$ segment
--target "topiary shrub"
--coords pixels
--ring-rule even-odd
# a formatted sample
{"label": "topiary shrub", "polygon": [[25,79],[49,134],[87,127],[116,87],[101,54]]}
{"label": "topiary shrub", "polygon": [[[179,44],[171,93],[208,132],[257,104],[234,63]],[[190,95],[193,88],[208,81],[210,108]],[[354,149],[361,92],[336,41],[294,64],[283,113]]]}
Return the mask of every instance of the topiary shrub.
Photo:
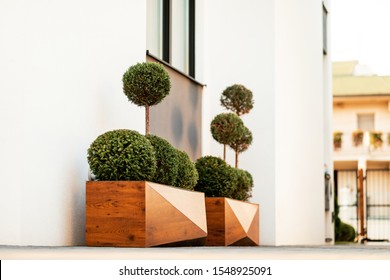
{"label": "topiary shrub", "polygon": [[169,74],[162,65],[154,62],[146,62],[142,63],[139,63],[130,67],[124,74],[122,79],[123,85],[123,91],[130,101],[139,106],[145,106],[145,118],[146,134],[149,134],[149,116],[150,107],[159,103],[169,94],[171,86]]}
{"label": "topiary shrub", "polygon": [[162,138],[155,135],[147,135],[146,137],[152,145],[155,151],[157,168],[152,181],[157,183],[174,186],[178,175],[179,162],[176,150],[168,141]]}
{"label": "topiary shrub", "polygon": [[235,113],[239,116],[248,113],[253,107],[254,102],[253,99],[253,95],[251,91],[244,86],[239,84],[236,84],[226,88],[222,93],[220,101],[222,106],[229,110],[233,111]]}
{"label": "topiary shrub", "polygon": [[95,175],[97,180],[116,180],[151,181],[156,171],[156,159],[154,149],[149,140],[144,136],[135,131],[123,129],[121,130],[115,130],[107,132],[97,137],[95,141],[91,144],[88,150],[88,161],[91,171]]}
{"label": "topiary shrub", "polygon": [[251,144],[253,139],[251,131],[245,126],[243,125],[238,128],[238,135],[236,139],[231,143],[230,142],[230,146],[235,152],[235,167],[238,168],[238,162],[239,154],[247,150],[248,148]]}
{"label": "topiary shrub", "polygon": [[211,123],[210,127],[213,138],[218,142],[224,145],[223,160],[226,161],[226,145],[229,145],[235,142],[239,138],[241,134],[241,130],[242,130],[244,126],[242,121],[236,114],[232,113],[221,113],[214,118]]}
{"label": "topiary shrub", "polygon": [[194,190],[194,188],[198,181],[199,175],[194,162],[189,158],[188,154],[183,151],[176,149],[178,164],[178,175],[174,186],[189,190]]}
{"label": "topiary shrub", "polygon": [[195,165],[199,175],[199,178],[195,188],[196,191],[204,192],[206,197],[223,197],[232,198],[237,186],[237,176],[235,170],[227,164],[221,159],[216,157],[210,156],[207,156],[200,158],[196,161]]}
{"label": "topiary shrub", "polygon": [[251,194],[253,186],[253,179],[251,175],[248,171],[240,169],[234,168],[235,173],[236,171],[237,181],[237,186],[232,198],[243,201],[248,201],[251,196],[252,198],[252,194]]}

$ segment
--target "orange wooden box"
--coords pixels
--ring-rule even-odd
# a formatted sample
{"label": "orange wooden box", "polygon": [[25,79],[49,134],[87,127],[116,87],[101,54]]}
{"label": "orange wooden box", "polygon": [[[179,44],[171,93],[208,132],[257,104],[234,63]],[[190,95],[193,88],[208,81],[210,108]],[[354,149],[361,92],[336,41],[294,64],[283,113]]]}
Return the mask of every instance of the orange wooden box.
{"label": "orange wooden box", "polygon": [[259,206],[260,205],[222,197],[211,198],[206,198],[206,205],[207,227],[208,235],[206,241],[206,246],[255,246],[259,245]]}
{"label": "orange wooden box", "polygon": [[138,247],[167,246],[183,246],[204,245],[207,234],[205,199],[203,193],[186,190],[144,181],[87,181],[86,186],[86,242],[88,246]]}

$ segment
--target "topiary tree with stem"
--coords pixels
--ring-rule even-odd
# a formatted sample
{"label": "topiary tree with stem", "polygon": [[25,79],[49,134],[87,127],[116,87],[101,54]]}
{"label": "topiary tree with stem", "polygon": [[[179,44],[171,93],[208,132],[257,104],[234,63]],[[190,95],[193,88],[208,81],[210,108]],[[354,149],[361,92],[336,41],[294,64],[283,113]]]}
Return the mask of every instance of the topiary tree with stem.
{"label": "topiary tree with stem", "polygon": [[239,154],[243,152],[248,149],[253,140],[251,131],[245,126],[243,125],[239,127],[238,137],[231,143],[229,145],[235,152],[235,167],[238,168],[238,160]]}
{"label": "topiary tree with stem", "polygon": [[253,107],[254,102],[253,99],[253,95],[251,91],[244,86],[240,84],[235,84],[228,87],[223,91],[220,99],[221,105],[235,113],[239,116],[250,112]]}
{"label": "topiary tree with stem", "polygon": [[214,139],[218,142],[224,145],[223,155],[223,159],[226,163],[226,145],[230,145],[236,142],[241,135],[242,127],[244,127],[242,120],[234,113],[221,113],[214,118],[211,123],[211,133]]}
{"label": "topiary tree with stem", "polygon": [[139,106],[145,106],[145,134],[148,135],[150,131],[150,107],[159,103],[169,94],[171,86],[169,74],[162,65],[154,62],[146,62],[142,63],[138,63],[130,67],[124,74],[122,79],[123,83],[123,90],[125,94],[131,102]]}

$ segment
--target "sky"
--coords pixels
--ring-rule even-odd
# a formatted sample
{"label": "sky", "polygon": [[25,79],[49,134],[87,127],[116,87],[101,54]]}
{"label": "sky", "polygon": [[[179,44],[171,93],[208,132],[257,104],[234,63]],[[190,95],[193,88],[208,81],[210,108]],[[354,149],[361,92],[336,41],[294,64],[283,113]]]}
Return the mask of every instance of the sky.
{"label": "sky", "polygon": [[368,66],[371,71],[375,74],[382,75],[390,75],[390,0],[331,0],[331,42],[330,44],[332,61],[338,61],[357,60],[362,64]]}

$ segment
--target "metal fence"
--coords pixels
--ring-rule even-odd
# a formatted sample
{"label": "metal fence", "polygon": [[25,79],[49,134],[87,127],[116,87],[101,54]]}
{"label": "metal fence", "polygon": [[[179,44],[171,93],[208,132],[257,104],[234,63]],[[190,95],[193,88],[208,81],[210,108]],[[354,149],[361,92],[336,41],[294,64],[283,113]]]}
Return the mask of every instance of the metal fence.
{"label": "metal fence", "polygon": [[359,223],[358,216],[358,175],[357,170],[340,170],[335,173],[337,201],[339,208],[339,218],[345,223],[349,224],[355,228],[356,232],[358,232]]}
{"label": "metal fence", "polygon": [[390,240],[390,170],[366,170],[366,219],[367,239],[373,241],[386,241]]}

